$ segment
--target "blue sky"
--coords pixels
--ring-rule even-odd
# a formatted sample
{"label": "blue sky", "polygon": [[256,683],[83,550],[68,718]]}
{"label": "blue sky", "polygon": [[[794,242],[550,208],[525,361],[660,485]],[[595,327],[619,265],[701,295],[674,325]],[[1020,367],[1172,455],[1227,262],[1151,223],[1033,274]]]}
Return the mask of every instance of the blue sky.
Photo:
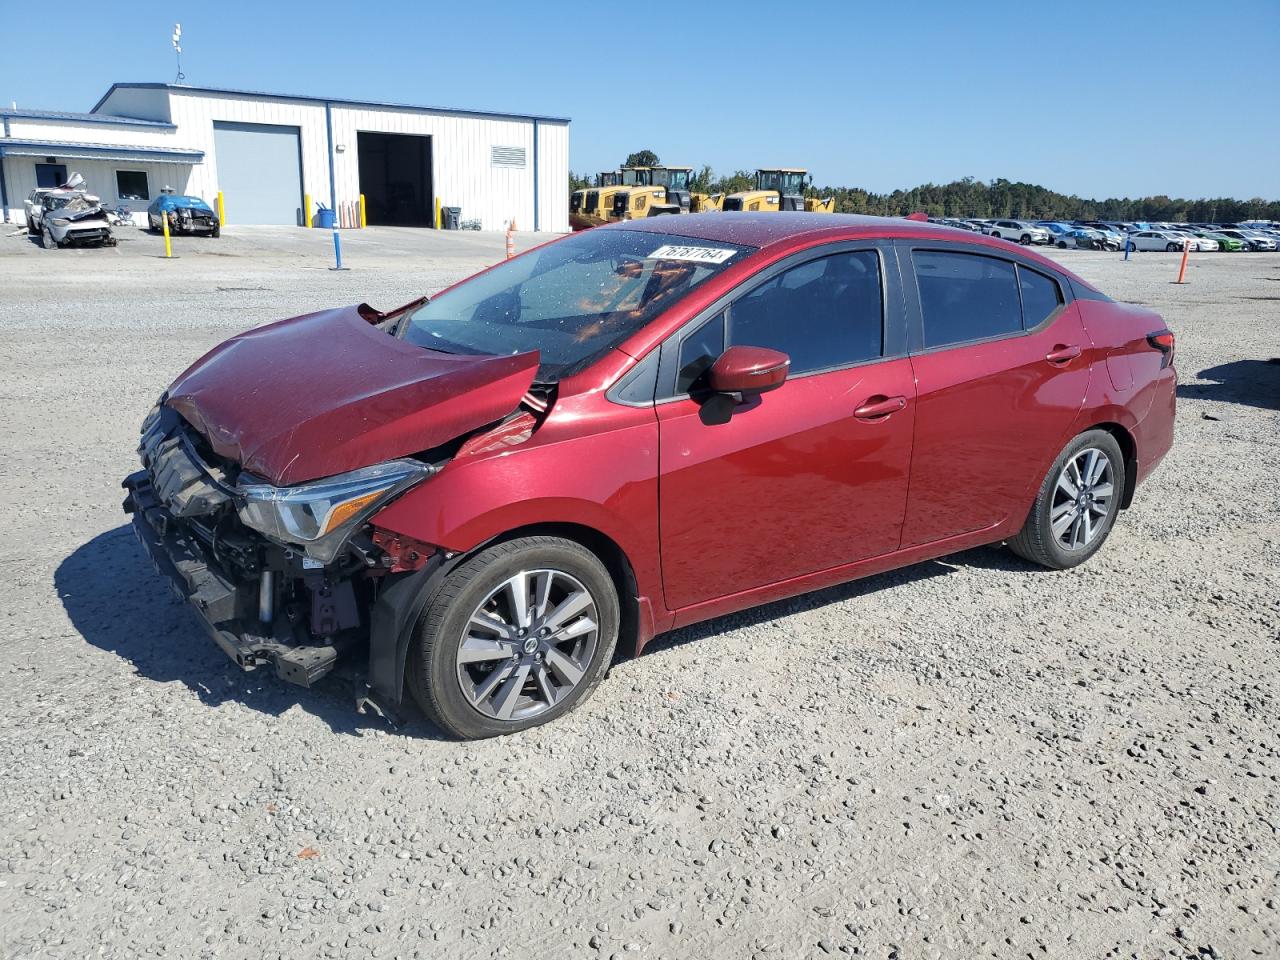
{"label": "blue sky", "polygon": [[[817,182],[885,190],[964,177],[1021,179],[1085,196],[1280,197],[1280,0],[1050,3],[1038,2],[719,2],[644,5],[536,2],[284,1],[62,3],[53,8],[8,0],[8,55],[0,63],[0,102],[86,111],[113,81],[172,81],[176,70],[169,37],[174,20],[183,22],[185,82],[202,85],[571,116],[571,167],[583,173],[616,167],[630,150],[650,147],[665,161],[712,165],[719,172],[770,165],[808,166]],[[44,35],[57,65],[14,52],[39,50]]]}

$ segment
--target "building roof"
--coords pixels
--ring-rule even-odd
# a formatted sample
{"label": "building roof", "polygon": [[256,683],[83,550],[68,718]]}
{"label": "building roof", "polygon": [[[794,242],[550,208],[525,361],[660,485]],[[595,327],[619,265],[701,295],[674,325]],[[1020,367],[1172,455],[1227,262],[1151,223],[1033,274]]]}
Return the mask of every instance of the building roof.
{"label": "building roof", "polygon": [[139,126],[154,129],[171,130],[176,129],[174,124],[167,122],[103,114],[20,108],[0,108],[0,118],[85,122],[127,126]]}
{"label": "building roof", "polygon": [[107,144],[13,138],[0,138],[0,156],[54,156],[59,158],[144,161],[194,164],[203,162],[204,152],[198,149],[111,144]]}
{"label": "building roof", "polygon": [[194,86],[165,83],[121,82],[115,83],[92,108],[93,113],[99,110],[117,89],[162,89],[168,91],[226,96],[249,97],[354,106],[447,113],[486,118],[546,121],[558,123],[569,123],[571,118],[528,114],[410,104],[391,102],[275,93],[225,88]]}

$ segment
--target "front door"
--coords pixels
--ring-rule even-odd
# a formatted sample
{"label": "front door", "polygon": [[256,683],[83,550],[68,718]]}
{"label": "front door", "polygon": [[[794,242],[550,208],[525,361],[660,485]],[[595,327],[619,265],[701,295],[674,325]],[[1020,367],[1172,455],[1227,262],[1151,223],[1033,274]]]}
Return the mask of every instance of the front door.
{"label": "front door", "polygon": [[1004,258],[954,249],[913,249],[902,266],[914,266],[915,286],[904,276],[918,319],[912,358],[917,387],[915,441],[908,506],[902,542],[904,548],[992,527],[1028,508],[1033,491],[1068,438],[1066,434],[1085,401],[1090,375],[1086,352],[1090,344],[1075,304],[1067,304],[1058,280]]}
{"label": "front door", "polygon": [[[664,348],[662,386],[669,399],[658,404],[660,464],[660,535],[665,598],[669,609],[679,609],[897,550],[905,508],[912,439],[914,389],[910,361],[901,355],[901,311],[884,305],[901,303],[901,297],[885,298],[886,287],[896,290],[897,277],[886,269],[885,252],[870,245],[846,245],[837,253],[803,255],[778,267],[724,308]],[[780,349],[792,359],[788,380],[778,389],[729,408],[702,388],[707,367],[731,344]]]}

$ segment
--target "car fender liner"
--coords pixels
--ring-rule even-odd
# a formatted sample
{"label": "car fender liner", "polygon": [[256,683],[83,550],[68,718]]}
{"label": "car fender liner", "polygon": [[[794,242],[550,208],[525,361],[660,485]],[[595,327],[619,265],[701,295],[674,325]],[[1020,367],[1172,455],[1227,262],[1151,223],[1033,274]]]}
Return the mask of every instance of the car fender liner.
{"label": "car fender liner", "polygon": [[370,708],[394,726],[401,725],[399,710],[403,697],[404,672],[410,643],[416,626],[424,608],[440,587],[444,579],[466,555],[458,553],[448,557],[438,552],[416,571],[386,577],[371,611],[369,637],[369,661],[366,679],[357,689],[356,708],[361,714]]}

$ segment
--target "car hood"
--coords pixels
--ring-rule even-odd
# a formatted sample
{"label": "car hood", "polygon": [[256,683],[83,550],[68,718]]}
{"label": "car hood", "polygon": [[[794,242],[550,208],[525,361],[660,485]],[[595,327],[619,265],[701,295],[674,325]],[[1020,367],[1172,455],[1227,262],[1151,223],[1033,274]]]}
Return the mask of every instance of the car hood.
{"label": "car hood", "polygon": [[164,401],[206,438],[214,451],[277,486],[300,483],[431,449],[497,420],[513,411],[529,388],[539,365],[538,352],[501,356],[456,355],[430,351],[392,337],[374,324],[399,313],[382,314],[363,304],[293,318],[248,331],[217,346],[178,377],[170,387]]}

